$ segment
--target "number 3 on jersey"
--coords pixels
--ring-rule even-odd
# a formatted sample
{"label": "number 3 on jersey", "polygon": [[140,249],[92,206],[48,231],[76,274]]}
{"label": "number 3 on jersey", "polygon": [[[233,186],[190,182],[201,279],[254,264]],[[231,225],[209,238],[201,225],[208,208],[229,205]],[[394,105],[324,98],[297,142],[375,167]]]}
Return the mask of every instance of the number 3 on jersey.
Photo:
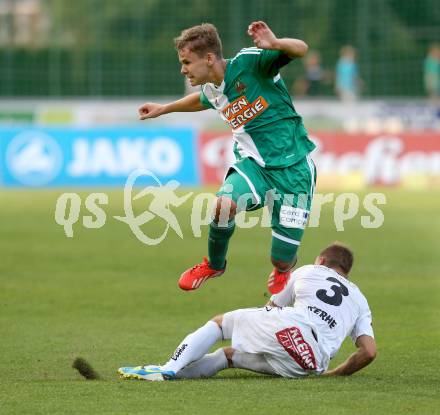
{"label": "number 3 on jersey", "polygon": [[328,295],[328,291],[324,289],[321,289],[316,292],[316,296],[322,301],[327,304],[335,306],[339,306],[342,302],[344,296],[348,296],[349,294],[348,288],[340,282],[340,281],[333,277],[328,277],[326,280],[336,283],[329,288],[333,291],[334,295],[330,296]]}

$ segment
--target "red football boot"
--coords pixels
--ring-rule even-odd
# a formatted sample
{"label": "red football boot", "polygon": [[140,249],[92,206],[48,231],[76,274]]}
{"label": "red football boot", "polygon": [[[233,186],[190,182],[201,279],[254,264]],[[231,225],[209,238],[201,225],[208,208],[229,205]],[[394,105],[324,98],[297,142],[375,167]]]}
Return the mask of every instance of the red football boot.
{"label": "red football boot", "polygon": [[205,256],[202,263],[198,264],[184,272],[181,276],[178,283],[180,288],[187,291],[191,290],[195,290],[199,288],[205,281],[211,278],[217,277],[221,275],[225,272],[225,268],[220,270],[216,270],[210,267],[208,260]]}
{"label": "red football boot", "polygon": [[290,270],[283,272],[279,271],[278,269],[274,268],[268,279],[268,284],[267,282],[268,289],[272,294],[276,294],[283,290],[290,278],[291,272]]}

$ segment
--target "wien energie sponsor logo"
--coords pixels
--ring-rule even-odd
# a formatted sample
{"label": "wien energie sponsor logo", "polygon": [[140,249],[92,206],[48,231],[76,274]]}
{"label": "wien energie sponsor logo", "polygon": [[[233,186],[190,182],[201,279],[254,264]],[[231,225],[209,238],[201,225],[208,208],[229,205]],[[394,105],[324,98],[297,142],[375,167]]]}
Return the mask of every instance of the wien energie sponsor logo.
{"label": "wien energie sponsor logo", "polygon": [[241,96],[235,100],[223,109],[222,112],[228,123],[234,130],[244,125],[263,112],[269,105],[262,96],[259,96],[254,102],[250,103],[245,96]]}

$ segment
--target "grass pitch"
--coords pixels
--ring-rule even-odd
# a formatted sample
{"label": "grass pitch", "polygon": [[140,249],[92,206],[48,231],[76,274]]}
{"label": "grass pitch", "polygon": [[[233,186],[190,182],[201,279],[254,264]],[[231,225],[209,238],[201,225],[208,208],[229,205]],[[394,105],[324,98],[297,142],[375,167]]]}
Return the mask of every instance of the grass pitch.
{"label": "grass pitch", "polygon": [[[311,262],[320,248],[337,239],[353,247],[357,259],[351,276],[369,299],[379,353],[375,363],[349,378],[313,378],[297,381],[266,377],[238,370],[223,372],[209,380],[152,383],[118,380],[116,369],[123,365],[164,363],[183,337],[216,314],[238,308],[262,305],[267,300],[264,295],[267,276],[271,268],[268,261],[270,237],[268,228],[238,229],[231,242],[228,271],[223,277],[208,283],[196,292],[181,292],[177,286],[177,278],[183,270],[199,261],[206,252],[206,227],[201,238],[192,237],[189,220],[190,202],[176,209],[184,235],[183,241],[171,231],[159,246],[144,246],[133,236],[127,225],[111,217],[123,214],[121,192],[110,191],[106,225],[100,229],[84,229],[80,223],[74,225],[74,238],[66,238],[63,230],[54,220],[55,202],[62,191],[1,191],[0,199],[0,413],[34,414],[63,413],[248,414],[278,413],[331,414],[440,414],[439,375],[440,352],[439,279],[440,230],[439,209],[440,192],[423,193],[386,190],[388,202],[383,208],[386,220],[380,229],[361,229],[359,216],[347,223],[344,232],[336,232],[331,205],[323,207],[320,227],[307,229],[300,252],[300,265]],[[76,356],[84,357],[101,376],[101,380],[85,381],[71,366]],[[354,347],[347,341],[330,367],[341,362]],[[160,235],[162,223],[156,219],[147,225]],[[83,203],[89,191],[81,192]]]}

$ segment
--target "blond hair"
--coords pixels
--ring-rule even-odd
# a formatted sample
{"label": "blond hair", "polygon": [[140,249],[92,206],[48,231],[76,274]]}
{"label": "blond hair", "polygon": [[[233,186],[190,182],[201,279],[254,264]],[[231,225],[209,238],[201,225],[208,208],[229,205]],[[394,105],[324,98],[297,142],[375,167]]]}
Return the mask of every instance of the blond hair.
{"label": "blond hair", "polygon": [[191,27],[182,31],[179,37],[174,39],[175,46],[178,51],[186,48],[195,53],[201,57],[210,52],[215,54],[217,58],[222,58],[222,44],[217,30],[215,26],[209,23],[203,23],[203,24]]}

